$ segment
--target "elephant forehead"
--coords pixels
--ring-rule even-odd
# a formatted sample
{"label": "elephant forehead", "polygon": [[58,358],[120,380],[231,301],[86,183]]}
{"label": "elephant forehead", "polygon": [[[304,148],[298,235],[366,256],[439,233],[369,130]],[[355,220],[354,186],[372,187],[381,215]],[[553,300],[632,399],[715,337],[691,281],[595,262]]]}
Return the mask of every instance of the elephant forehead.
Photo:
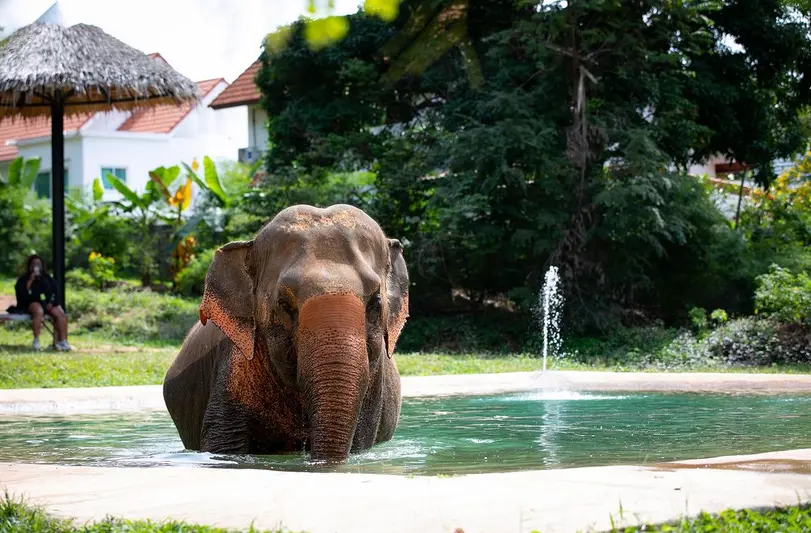
{"label": "elephant forehead", "polygon": [[279,284],[279,291],[294,296],[296,300],[302,302],[319,295],[328,294],[351,294],[357,299],[363,298],[380,287],[381,279],[375,272],[364,263],[352,264],[320,260],[314,260],[285,271],[280,277]]}
{"label": "elephant forehead", "polygon": [[374,233],[382,231],[378,224],[363,211],[353,207],[340,205],[327,208],[317,208],[309,206],[296,206],[286,209],[278,214],[273,221],[273,225],[283,228],[287,231],[305,231],[318,227],[339,227],[352,230]]}
{"label": "elephant forehead", "polygon": [[261,256],[284,258],[281,262],[288,264],[320,260],[357,265],[361,263],[368,263],[373,270],[382,272],[387,268],[388,252],[387,242],[382,232],[364,225],[349,227],[342,225],[314,224],[310,226],[284,225],[271,227],[257,236],[255,249],[265,250],[257,255],[257,259]]}

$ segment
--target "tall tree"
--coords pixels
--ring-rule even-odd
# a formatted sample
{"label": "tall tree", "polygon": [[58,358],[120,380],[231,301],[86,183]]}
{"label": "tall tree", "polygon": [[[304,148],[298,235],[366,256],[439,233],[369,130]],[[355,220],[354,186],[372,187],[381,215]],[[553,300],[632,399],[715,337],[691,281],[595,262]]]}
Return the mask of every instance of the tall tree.
{"label": "tall tree", "polygon": [[[572,304],[580,318],[598,323],[616,307],[656,309],[663,300],[671,313],[689,304],[711,302],[726,286],[696,283],[695,294],[668,288],[684,282],[667,258],[683,257],[682,272],[706,270],[711,261],[735,261],[719,248],[695,248],[716,243],[723,232],[726,250],[738,246],[696,182],[674,171],[718,152],[754,165],[762,183],[770,180],[770,159],[800,150],[805,140],[798,112],[809,104],[808,69],[811,52],[806,23],[787,16],[787,8],[775,0],[639,0],[571,0],[567,3],[470,0],[466,5],[447,0],[411,0],[403,3],[398,18],[390,25],[359,13],[349,17],[349,33],[338,44],[316,51],[307,46],[303,26],[293,26],[288,47],[265,51],[259,82],[270,121],[269,197],[282,200],[313,198],[328,175],[335,170],[367,169],[376,172],[376,197],[371,209],[390,232],[412,244],[406,249],[418,284],[414,294],[435,290],[448,295],[451,287],[465,290],[475,302],[504,292],[529,307],[548,264],[560,264]],[[428,13],[420,27],[431,28],[435,17],[449,16],[439,5],[458,9],[447,28],[464,19],[465,37],[418,54],[419,32],[411,26],[421,13]],[[401,57],[410,57],[411,68],[401,69]],[[480,73],[480,83],[471,83],[471,71]]]}

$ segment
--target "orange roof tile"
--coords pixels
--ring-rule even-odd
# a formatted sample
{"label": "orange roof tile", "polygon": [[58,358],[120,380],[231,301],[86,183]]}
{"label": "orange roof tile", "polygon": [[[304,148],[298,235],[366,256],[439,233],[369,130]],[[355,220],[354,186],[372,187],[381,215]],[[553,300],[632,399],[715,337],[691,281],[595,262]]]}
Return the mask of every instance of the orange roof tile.
{"label": "orange roof tile", "polygon": [[219,109],[257,103],[260,101],[261,95],[259,89],[256,85],[254,79],[261,66],[261,61],[257,60],[235,79],[233,83],[221,93],[214,100],[209,106],[214,109]]}
{"label": "orange roof tile", "polygon": [[[191,103],[186,103],[180,106],[166,105],[135,111],[117,130],[122,131],[145,133],[169,133],[186,117],[191,110]],[[205,97],[218,84],[225,80],[222,78],[201,81],[197,83]]]}
{"label": "orange roof tile", "polygon": [[[20,118],[14,121],[7,119],[0,121],[0,161],[11,161],[19,155],[16,145],[7,145],[7,141],[15,141],[50,136],[51,132],[51,122],[50,117],[38,117],[38,118],[24,120]],[[64,132],[72,132],[78,130],[92,118],[93,113],[68,117],[64,117]]]}

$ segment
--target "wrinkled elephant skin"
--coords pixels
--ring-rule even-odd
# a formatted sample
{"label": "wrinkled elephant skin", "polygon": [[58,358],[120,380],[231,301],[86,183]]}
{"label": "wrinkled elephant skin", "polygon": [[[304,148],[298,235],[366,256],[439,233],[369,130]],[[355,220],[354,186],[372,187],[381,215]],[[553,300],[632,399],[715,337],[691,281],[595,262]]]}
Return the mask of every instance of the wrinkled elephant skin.
{"label": "wrinkled elephant skin", "polygon": [[164,380],[164,400],[186,449],[223,454],[262,454],[308,450],[313,461],[325,463],[342,462],[351,454],[393,438],[401,408],[400,378],[393,355],[396,343],[408,316],[408,274],[399,240],[387,238],[378,224],[361,210],[341,204],[324,209],[299,205],[282,210],[250,241],[229,243],[218,250],[208,270],[200,311],[200,322],[191,329]]}

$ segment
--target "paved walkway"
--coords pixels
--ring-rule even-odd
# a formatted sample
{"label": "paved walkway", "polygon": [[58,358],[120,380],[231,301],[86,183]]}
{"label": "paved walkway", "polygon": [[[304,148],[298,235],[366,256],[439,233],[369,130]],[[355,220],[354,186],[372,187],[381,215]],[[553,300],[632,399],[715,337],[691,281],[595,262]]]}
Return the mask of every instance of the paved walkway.
{"label": "paved walkway", "polygon": [[[811,375],[770,374],[698,373],[626,373],[583,371],[551,371],[544,374],[536,372],[466,375],[452,375],[402,378],[402,392],[405,397],[465,394],[495,394],[511,392],[704,392],[740,394],[802,393],[811,395]],[[0,390],[0,414],[72,414],[129,410],[165,410],[161,387],[157,386]]]}
{"label": "paved walkway", "polygon": [[103,519],[107,514],[134,519],[174,519],[247,530],[251,523],[260,528],[283,527],[291,531],[308,531],[312,533],[450,533],[459,527],[466,533],[527,533],[534,530],[546,533],[568,533],[609,530],[612,518],[618,525],[669,521],[703,511],[718,512],[722,509],[796,504],[811,498],[811,449],[692,463],[689,467],[682,463],[648,467],[621,466],[475,475],[446,478],[317,473],[304,474],[255,470],[182,467],[168,468],[106,468],[0,464],[0,490],[27,497],[31,503],[43,504],[53,513],[82,521]]}

